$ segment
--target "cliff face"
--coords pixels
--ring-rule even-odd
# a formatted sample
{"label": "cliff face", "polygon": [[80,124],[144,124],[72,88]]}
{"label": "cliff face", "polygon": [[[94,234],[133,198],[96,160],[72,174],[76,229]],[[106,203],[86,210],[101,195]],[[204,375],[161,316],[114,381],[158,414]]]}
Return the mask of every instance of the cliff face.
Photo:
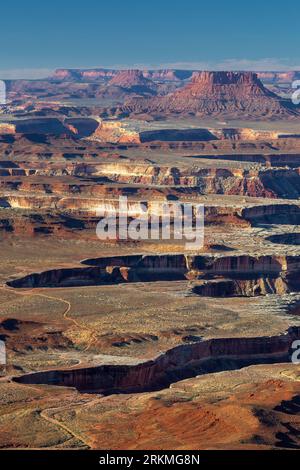
{"label": "cliff face", "polygon": [[83,80],[94,80],[113,77],[117,71],[109,69],[105,69],[99,68],[101,69],[56,69],[52,76],[51,74],[50,79],[60,81],[65,81],[74,80],[78,81]]}
{"label": "cliff face", "polygon": [[109,85],[121,87],[130,91],[141,92],[147,92],[153,94],[156,89],[156,85],[149,79],[144,77],[142,71],[135,69],[130,70],[123,70],[118,73],[110,80]]}
{"label": "cliff face", "polygon": [[[96,68],[94,69],[57,69],[50,78],[60,81],[63,80],[80,80],[84,81],[95,80],[109,79],[116,76],[121,71],[113,69]],[[152,80],[165,81],[174,81],[176,82],[188,79],[192,76],[192,71],[187,70],[165,69],[161,69],[153,70],[145,69],[139,71],[144,77]]]}
{"label": "cliff face", "polygon": [[[66,69],[62,68],[57,70],[48,78],[60,81],[65,80],[100,80],[113,77],[120,72],[114,69],[97,68],[91,69]],[[179,82],[184,80],[188,80],[195,74],[200,73],[190,70],[168,69],[158,69],[154,70],[148,69],[142,69],[142,73],[144,77],[160,81],[172,81]],[[285,72],[269,71],[267,72],[261,71],[257,73],[259,79],[267,83],[292,83],[293,80],[299,79],[300,75],[299,71],[289,71]]]}
{"label": "cliff face", "polygon": [[62,120],[55,118],[40,118],[32,119],[27,119],[16,120],[13,124],[15,128],[15,132],[20,134],[37,135],[41,135],[70,136],[74,136],[74,137],[78,135],[78,130],[73,126],[63,122]]}
{"label": "cliff face", "polygon": [[206,115],[236,115],[251,116],[259,118],[276,116],[281,117],[294,115],[295,111],[277,96],[266,89],[255,74],[251,72],[202,72],[195,73],[191,82],[177,91],[161,98],[145,99],[135,99],[129,100],[125,106],[125,110],[136,113],[167,113]]}
{"label": "cliff face", "polygon": [[132,129],[127,128],[125,125],[118,121],[102,121],[97,128],[90,137],[91,139],[102,142],[120,143],[134,143],[138,144],[141,142],[139,132]]}
{"label": "cliff face", "polygon": [[[165,142],[170,142],[173,146],[175,142],[179,142],[188,149],[189,143],[196,142],[200,147],[206,142],[210,142],[223,141],[217,143],[224,146],[231,143],[234,147],[235,142],[240,142],[244,146],[249,142],[272,141],[279,141],[288,135],[277,131],[267,131],[255,130],[248,128],[229,128],[217,129],[211,128],[207,129],[203,128],[169,129],[159,129],[145,130],[142,124],[140,125],[134,120],[134,124],[127,121],[117,120],[102,120],[97,129],[97,121],[93,120],[76,119],[69,119],[67,123],[78,123],[77,127],[81,130],[81,135],[84,122],[86,120],[86,127],[89,132],[85,133],[93,140],[98,140],[102,142],[119,143],[137,143],[137,144],[154,142],[158,147]],[[132,133],[135,133],[135,140],[132,140]],[[295,138],[300,137],[295,134]],[[250,142],[248,147],[251,148]],[[93,128],[93,122],[95,127]]]}
{"label": "cliff face", "polygon": [[289,83],[291,84],[294,80],[298,80],[300,77],[300,72],[298,71],[288,71],[286,72],[258,72],[257,74],[260,80],[262,80],[268,83],[278,84],[283,83]]}
{"label": "cliff face", "polygon": [[275,98],[276,96],[265,88],[262,84],[257,75],[251,72],[194,72],[191,83],[187,85],[176,93],[177,96],[188,97],[192,96],[195,98],[205,99],[228,100],[238,99],[241,101],[255,97],[270,97]]}
{"label": "cliff face", "polygon": [[242,141],[258,141],[266,139],[267,140],[275,140],[281,137],[281,133],[276,131],[266,131],[256,130],[248,128],[224,128],[222,129],[216,129],[212,130],[213,134],[217,137],[223,140]]}
{"label": "cliff face", "polygon": [[193,292],[200,296],[217,298],[218,297],[232,297],[236,296],[241,297],[251,297],[260,295],[275,294],[282,295],[289,292],[288,284],[280,277],[276,278],[271,277],[261,277],[250,279],[221,279],[206,281],[200,284],[198,284],[193,288]]}
{"label": "cliff face", "polygon": [[300,210],[298,206],[294,204],[272,204],[270,205],[263,205],[254,207],[254,206],[245,208],[240,211],[240,216],[244,219],[250,221],[253,226],[263,223],[266,224],[291,224],[300,225]]}
{"label": "cliff face", "polygon": [[147,78],[151,78],[152,80],[167,81],[179,81],[186,80],[191,78],[193,72],[188,70],[159,69],[161,70],[143,70],[143,75]]}
{"label": "cliff face", "polygon": [[[138,144],[150,142],[188,142],[211,141],[219,140],[210,130],[206,129],[162,129],[146,131],[142,129],[137,125],[131,123],[119,121],[108,121],[102,120],[98,127],[98,128],[91,132],[89,138],[92,140],[103,142],[107,142],[120,144],[125,143],[131,144],[132,143]],[[219,132],[220,135],[223,139],[223,134]],[[239,140],[237,138],[231,140]]]}
{"label": "cliff face", "polygon": [[15,382],[31,384],[45,384],[75,387],[83,391],[95,391],[108,394],[117,391],[125,393],[134,391],[139,392],[154,389],[164,388],[172,383],[184,378],[199,375],[206,372],[206,361],[220,359],[215,365],[216,370],[226,370],[226,360],[233,358],[233,364],[228,368],[238,368],[243,365],[278,362],[288,359],[291,342],[300,337],[299,328],[291,328],[285,335],[273,337],[241,338],[225,338],[213,339],[192,344],[181,345],[167,351],[154,359],[135,365],[129,366],[107,365],[96,367],[89,367],[70,370],[53,370],[25,375],[15,378]]}
{"label": "cliff face", "polygon": [[16,132],[16,126],[14,124],[6,123],[0,123],[0,134],[2,135],[11,134],[15,134]]}
{"label": "cliff face", "polygon": [[234,256],[198,255],[198,256],[178,254],[179,255],[146,255],[104,258],[85,260],[84,264],[88,267],[61,269],[57,269],[36,273],[8,282],[9,287],[22,288],[51,287],[67,287],[92,285],[115,284],[129,282],[142,282],[188,280],[196,282],[194,292],[199,295],[220,297],[243,296],[252,296],[265,295],[269,293],[283,293],[300,290],[299,276],[300,268],[300,261],[299,256],[261,256],[255,257],[247,255]]}

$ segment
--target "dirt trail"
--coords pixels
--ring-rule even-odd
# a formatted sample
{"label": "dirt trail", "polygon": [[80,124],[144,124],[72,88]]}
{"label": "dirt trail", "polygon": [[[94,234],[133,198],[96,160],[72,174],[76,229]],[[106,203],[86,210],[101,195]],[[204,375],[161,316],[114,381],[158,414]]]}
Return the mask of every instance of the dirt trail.
{"label": "dirt trail", "polygon": [[[82,450],[83,449],[90,449],[91,447],[89,443],[81,436],[79,435],[62,422],[54,418],[49,416],[48,413],[56,410],[58,411],[62,411],[65,409],[70,410],[70,406],[66,405],[67,406],[59,407],[55,407],[47,408],[39,412],[40,417],[56,427],[58,427],[69,434],[71,437],[82,443],[82,446],[81,446],[77,448],[71,448],[74,450],[78,449]],[[80,405],[83,402],[79,402],[71,405],[74,406],[78,404]]]}
{"label": "dirt trail", "polygon": [[[95,401],[99,401],[99,398],[90,401],[88,400],[83,400],[81,399],[77,402],[73,402],[69,404],[61,406],[50,407],[43,410],[39,410],[39,416],[46,421],[51,424],[61,429],[65,432],[70,435],[70,439],[75,439],[83,445],[79,447],[72,447],[72,450],[76,450],[89,449],[91,448],[90,444],[80,435],[75,432],[71,429],[65,424],[51,416],[51,417],[47,414],[50,412],[55,412],[56,409],[59,412],[65,409],[69,411],[72,406],[89,405]],[[36,386],[26,385],[26,389],[30,388],[31,389],[40,393],[41,393],[42,388]]]}
{"label": "dirt trail", "polygon": [[72,306],[70,302],[60,297],[51,296],[40,292],[33,292],[33,289],[23,292],[18,291],[10,288],[3,284],[0,288],[2,290],[13,293],[17,295],[24,296],[36,296],[45,298],[51,300],[63,302],[66,307],[62,314],[63,318],[73,323],[78,329],[90,332],[91,338],[87,346],[83,351],[85,352],[89,350],[91,346],[95,341],[97,337],[96,332],[91,328],[79,322],[70,315],[69,314]]}
{"label": "dirt trail", "polygon": [[[81,400],[70,405],[66,405],[61,407],[53,407],[44,409],[39,412],[40,417],[46,421],[68,433],[71,437],[77,440],[83,444],[77,448],[71,448],[74,450],[81,450],[84,448],[91,449],[90,445],[83,437],[79,435],[71,429],[66,425],[48,414],[56,410],[61,411],[65,409],[70,409],[70,406],[83,405],[90,405],[94,401],[98,401],[98,398],[91,401],[89,400],[85,401]],[[51,296],[46,294],[29,291],[23,292],[17,291],[8,288],[3,284],[0,289],[8,292],[12,292],[17,295],[26,296],[37,296],[56,301],[60,301],[66,305],[66,307],[62,314],[65,319],[73,323],[78,328],[87,330],[91,331],[92,335],[91,340],[88,345],[83,351],[87,351],[95,340],[95,332],[89,328],[81,324],[75,319],[70,316],[69,313],[71,309],[71,303],[68,301],[59,297]],[[41,388],[32,386],[29,386],[32,389],[36,391],[41,392]],[[28,387],[26,384],[26,389]]]}

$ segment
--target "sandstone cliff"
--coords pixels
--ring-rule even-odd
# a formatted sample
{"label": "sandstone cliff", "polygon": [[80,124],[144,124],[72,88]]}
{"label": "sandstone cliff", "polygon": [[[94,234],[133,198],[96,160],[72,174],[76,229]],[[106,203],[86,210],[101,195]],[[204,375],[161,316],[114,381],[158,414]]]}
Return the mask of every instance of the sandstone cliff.
{"label": "sandstone cliff", "polygon": [[131,70],[123,70],[118,73],[110,80],[109,85],[114,86],[118,86],[127,90],[132,91],[139,93],[145,93],[154,94],[156,90],[156,86],[152,80],[144,77],[142,71],[135,69]]}
{"label": "sandstone cliff", "polygon": [[251,72],[202,72],[194,74],[191,82],[182,88],[164,97],[158,97],[151,99],[139,99],[137,98],[129,100],[124,107],[124,111],[131,113],[150,113],[159,115],[168,114],[190,114],[202,116],[208,115],[213,116],[218,115],[252,117],[258,118],[287,117],[297,114],[292,105],[284,101],[276,95],[267,90],[255,74]]}

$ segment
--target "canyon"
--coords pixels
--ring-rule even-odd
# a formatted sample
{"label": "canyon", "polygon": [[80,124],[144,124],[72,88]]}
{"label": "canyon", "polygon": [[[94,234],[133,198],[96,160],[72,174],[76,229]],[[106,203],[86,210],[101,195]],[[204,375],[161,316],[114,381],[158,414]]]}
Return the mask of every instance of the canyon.
{"label": "canyon", "polygon": [[129,111],[130,113],[161,114],[175,113],[180,114],[195,114],[199,116],[204,115],[224,115],[231,116],[243,114],[245,116],[259,118],[260,115],[266,118],[274,116],[280,116],[297,115],[297,111],[289,102],[285,102],[276,95],[265,88],[255,73],[221,72],[201,72],[199,73],[194,73],[190,83],[165,97],[160,98],[146,99],[133,98],[125,104],[124,111]]}
{"label": "canyon", "polygon": [[[98,68],[90,69],[59,69],[43,80],[7,80],[8,104],[0,107],[0,303],[0,340],[5,342],[8,362],[0,370],[0,448],[95,449],[299,449],[299,364],[293,359],[300,336],[300,151],[299,110],[287,97],[290,81],[298,78],[297,72],[218,72],[170,69],[120,70]],[[114,238],[98,239],[95,227],[105,218],[120,220],[119,197],[127,197],[128,207],[127,227],[139,217],[157,217],[162,231],[164,208],[191,206],[193,229],[199,204],[204,206],[204,244],[188,249],[185,238],[175,239],[175,215],[170,216],[170,238],[121,239],[116,231]]]}
{"label": "canyon", "polygon": [[99,69],[58,69],[50,76],[42,80],[7,80],[6,84],[9,100],[7,106],[0,109],[0,113],[15,114],[22,117],[30,115],[37,117],[43,116],[68,115],[73,117],[82,116],[88,117],[92,116],[109,117],[129,115],[138,118],[152,121],[165,119],[167,115],[180,116],[218,116],[265,120],[296,119],[299,114],[297,107],[293,105],[290,98],[293,92],[292,83],[297,79],[299,72],[280,73],[276,72],[252,72],[164,70],[131,69],[127,70]]}
{"label": "canyon", "polygon": [[265,295],[269,293],[282,294],[299,290],[299,283],[300,261],[297,256],[279,257],[264,256],[260,257],[242,256],[222,256],[218,255],[202,256],[175,255],[153,255],[127,256],[123,261],[121,257],[85,260],[83,264],[94,267],[60,269],[31,274],[22,278],[7,282],[9,286],[14,288],[61,287],[114,284],[125,282],[147,282],[181,280],[188,279],[194,293],[198,295],[218,297],[227,296],[248,296]]}
{"label": "canyon", "polygon": [[93,392],[108,394],[118,393],[143,392],[167,387],[171,383],[208,372],[244,367],[249,364],[274,362],[275,363],[288,361],[289,353],[292,343],[300,338],[299,328],[290,330],[287,334],[280,337],[250,338],[244,339],[237,338],[215,339],[188,345],[180,345],[149,361],[140,364],[127,366],[106,365],[97,367],[77,368],[70,370],[61,370],[41,372],[21,376],[14,379],[19,383],[56,385],[61,386],[74,387],[81,391]]}

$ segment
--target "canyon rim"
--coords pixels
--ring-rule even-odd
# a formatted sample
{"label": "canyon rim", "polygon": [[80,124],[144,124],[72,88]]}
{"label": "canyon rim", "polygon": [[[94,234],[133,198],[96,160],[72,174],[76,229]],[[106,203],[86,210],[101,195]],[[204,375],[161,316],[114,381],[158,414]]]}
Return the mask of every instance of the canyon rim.
{"label": "canyon rim", "polygon": [[[255,1],[256,15],[231,1],[216,5],[188,0],[185,8],[179,1],[162,3],[153,8],[116,1],[114,12],[111,5],[92,1],[93,8],[63,2],[56,14],[47,2],[36,9],[31,0],[22,6],[17,11],[0,32],[8,41],[2,53],[0,74],[0,448],[9,460],[42,451],[50,458],[96,459],[92,462],[131,468],[143,464],[201,464],[205,455],[223,455],[222,451],[243,451],[251,463],[258,450],[275,456],[300,449],[300,106],[298,101],[300,73],[294,46],[298,32],[294,18],[287,19],[284,11]],[[45,64],[45,73],[33,68],[35,63]],[[265,59],[278,56],[284,48],[286,59]],[[16,75],[26,60],[29,67]],[[235,457],[229,452],[227,460],[231,464]]]}

